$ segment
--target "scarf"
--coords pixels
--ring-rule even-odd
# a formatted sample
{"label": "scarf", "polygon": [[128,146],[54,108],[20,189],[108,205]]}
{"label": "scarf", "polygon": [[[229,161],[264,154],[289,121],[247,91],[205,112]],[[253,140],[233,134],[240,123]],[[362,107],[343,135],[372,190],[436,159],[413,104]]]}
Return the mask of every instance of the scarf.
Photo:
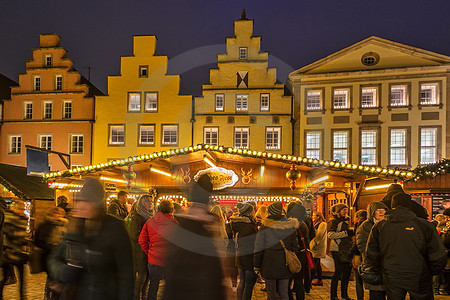
{"label": "scarf", "polygon": [[152,217],[153,217],[154,213],[153,207],[153,203],[151,203],[151,208],[150,210],[146,208],[146,201],[152,201],[151,198],[147,197],[140,197],[136,203],[135,208],[136,208],[136,212],[146,221]]}

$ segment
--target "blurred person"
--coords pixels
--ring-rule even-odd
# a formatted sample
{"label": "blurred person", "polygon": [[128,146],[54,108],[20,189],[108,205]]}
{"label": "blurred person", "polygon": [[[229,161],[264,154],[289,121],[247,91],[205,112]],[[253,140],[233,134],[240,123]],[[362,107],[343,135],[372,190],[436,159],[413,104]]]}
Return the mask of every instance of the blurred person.
{"label": "blurred person", "polygon": [[0,196],[0,264],[2,261],[3,253],[4,235],[3,237],[4,221],[5,216],[4,211],[5,206],[6,208],[6,203],[4,198]]}
{"label": "blurred person", "polygon": [[[364,285],[363,280],[358,270],[360,266],[362,261],[361,254],[355,242],[352,249],[353,255],[352,264],[355,281],[355,286],[357,298],[359,300],[364,300]],[[362,209],[355,212],[355,219],[354,230],[355,234],[360,225],[367,220],[368,213],[367,210]]]}
{"label": "blurred person", "polygon": [[68,221],[65,217],[65,211],[60,207],[54,207],[49,211],[45,217],[44,221],[38,226],[35,234],[34,243],[36,247],[42,249],[41,262],[42,270],[47,273],[47,279],[45,287],[45,295],[46,299],[50,297],[51,290],[50,287],[54,280],[52,278],[51,274],[49,274],[47,266],[47,261],[50,253],[56,245],[57,246],[62,239],[64,233],[66,232]]}
{"label": "blurred person", "polygon": [[178,224],[169,237],[169,242],[166,252],[165,283],[163,297],[164,300],[192,299],[201,300],[221,300],[225,299],[225,290],[223,284],[223,273],[220,259],[214,244],[213,234],[209,227],[214,223],[216,217],[209,212],[210,197],[213,190],[213,186],[210,177],[206,174],[202,174],[197,181],[192,184],[189,200],[191,204],[186,213],[178,217]]}
{"label": "blurred person", "polygon": [[124,191],[120,191],[117,196],[118,198],[111,201],[108,208],[107,213],[112,216],[117,218],[118,219],[123,220],[127,217],[128,213],[128,210],[126,205],[128,196],[128,193]]}
{"label": "blurred person", "polygon": [[299,273],[293,274],[289,282],[290,287],[293,280],[293,290],[289,289],[289,299],[293,299],[292,290],[296,295],[296,299],[305,299],[305,288],[304,279],[309,276],[310,272],[308,265],[308,261],[307,257],[309,249],[309,242],[310,244],[308,228],[304,221],[306,218],[306,210],[300,201],[294,201],[289,204],[287,208],[287,218],[295,218],[298,222],[299,226],[296,231],[297,235],[298,247],[298,252],[296,253],[302,265],[302,268]]}
{"label": "blurred person", "polygon": [[256,223],[257,221],[258,226],[261,226],[264,219],[267,218],[268,214],[267,210],[267,206],[265,205],[261,205],[256,212],[255,217]]}
{"label": "blurred person", "polygon": [[257,275],[254,271],[253,259],[256,235],[258,228],[254,216],[254,207],[248,203],[238,203],[237,206],[239,212],[239,216],[234,216],[230,219],[234,238],[236,239],[236,266],[239,271],[239,283],[237,289],[237,299],[251,300],[253,289],[257,280]]}
{"label": "blurred person", "polygon": [[153,197],[149,195],[142,195],[135,203],[132,207],[130,214],[131,218],[130,225],[130,235],[133,253],[133,258],[134,270],[136,274],[136,278],[134,290],[134,299],[139,300],[145,298],[149,279],[147,265],[148,261],[146,253],[142,249],[139,243],[139,237],[144,226],[149,219],[153,217],[154,213],[153,204]]}
{"label": "blurred person", "polygon": [[375,273],[381,272],[382,282],[385,288],[388,299],[405,299],[407,292],[411,299],[434,299],[432,285],[432,276],[440,273],[447,263],[447,255],[434,227],[431,223],[416,216],[411,209],[411,196],[403,193],[397,193],[392,197],[391,210],[386,213],[384,219],[379,221],[372,227],[365,253],[365,268]]}
{"label": "blurred person", "polygon": [[348,214],[349,210],[347,205],[341,203],[333,205],[331,210],[332,214],[332,218],[328,224],[328,237],[330,240],[330,249],[335,266],[335,271],[332,279],[330,292],[332,300],[338,300],[337,291],[339,281],[341,281],[341,298],[344,300],[351,300],[348,294],[348,286],[352,268],[352,254],[351,250],[353,246],[352,239],[351,237],[354,236],[354,231],[351,230],[348,223],[349,219]]}
{"label": "blurred person", "polygon": [[134,280],[132,249],[130,239],[123,222],[107,214],[105,210],[104,190],[99,180],[94,178],[86,178],[81,191],[77,194],[72,213],[68,226],[68,230],[60,244],[51,252],[48,262],[48,267],[52,277],[64,283],[61,298],[70,294],[71,298],[83,300],[89,299],[108,300],[115,299],[128,300],[133,298]]}
{"label": "blurred person", "polygon": [[164,261],[167,242],[167,236],[168,236],[173,224],[175,223],[173,215],[173,205],[171,201],[167,200],[162,200],[159,205],[156,213],[154,217],[149,218],[143,227],[139,237],[139,243],[143,252],[147,254],[148,260],[148,271],[149,277],[148,300],[155,300],[157,297],[160,281],[161,281],[164,269]]}
{"label": "blurred person", "polygon": [[236,260],[236,245],[231,226],[231,222],[230,220],[232,216],[237,215],[231,209],[227,214],[227,218],[225,226],[228,239],[227,249],[226,264],[225,268],[227,276],[230,277],[233,292],[237,292],[237,287],[238,269],[235,262]]}
{"label": "blurred person", "polygon": [[312,218],[314,223],[314,227],[316,232],[316,236],[311,240],[310,244],[310,248],[314,261],[315,267],[314,271],[316,279],[312,280],[312,285],[323,286],[322,273],[321,258],[326,258],[327,240],[327,225],[324,217],[321,212],[315,211]]}
{"label": "blurred person", "polygon": [[292,275],[286,263],[286,258],[283,243],[286,249],[298,253],[298,243],[296,230],[299,226],[298,220],[293,218],[288,220],[283,214],[283,206],[281,202],[275,202],[268,206],[268,216],[264,221],[256,236],[254,260],[254,266],[257,272],[261,272],[262,277],[265,279],[267,288],[268,300],[276,299],[277,291],[280,295],[280,300],[285,300],[289,299],[288,291],[289,287],[289,280]]}
{"label": "blurred person", "polygon": [[436,224],[436,228],[439,234],[444,232],[446,228],[447,224],[447,217],[443,214],[437,214],[435,217]]}
{"label": "blurred person", "polygon": [[19,200],[13,203],[5,212],[4,229],[3,231],[4,235],[4,251],[2,259],[2,263],[3,277],[0,283],[0,299],[3,299],[3,288],[9,279],[15,277],[14,268],[15,266],[19,273],[19,291],[20,299],[25,299],[25,285],[24,266],[27,262],[29,253],[27,249],[29,243],[27,229],[28,220],[24,212],[25,206],[23,201]]}
{"label": "blurred person", "polygon": [[69,213],[70,209],[68,207],[68,198],[66,196],[62,195],[57,198],[57,207],[62,208],[65,212],[66,214]]}
{"label": "blurred person", "polygon": [[221,208],[220,205],[214,205],[210,211],[216,218],[216,219],[211,228],[213,232],[215,241],[216,248],[220,257],[222,258],[223,266],[225,266],[225,259],[227,251],[228,237],[226,232],[225,223],[225,217]]}
{"label": "blurred person", "polygon": [[444,269],[440,275],[440,280],[438,288],[439,294],[446,295],[450,295],[450,229],[450,208],[448,208],[443,211],[443,215],[446,219],[446,226],[441,229],[440,235],[444,245],[447,255],[447,263]]}
{"label": "blurred person", "polygon": [[178,221],[178,217],[179,215],[183,215],[185,212],[185,211],[182,206],[178,203],[175,202],[173,203],[174,207],[174,217],[175,221],[179,222]]}
{"label": "blurred person", "polygon": [[[356,244],[358,249],[361,254],[363,263],[365,259],[367,242],[372,228],[379,221],[384,219],[384,216],[388,209],[388,207],[382,202],[371,202],[367,207],[367,213],[368,217],[356,230]],[[386,293],[384,287],[381,285],[375,285],[365,282],[364,287],[369,290],[369,300],[381,300],[386,299]]]}

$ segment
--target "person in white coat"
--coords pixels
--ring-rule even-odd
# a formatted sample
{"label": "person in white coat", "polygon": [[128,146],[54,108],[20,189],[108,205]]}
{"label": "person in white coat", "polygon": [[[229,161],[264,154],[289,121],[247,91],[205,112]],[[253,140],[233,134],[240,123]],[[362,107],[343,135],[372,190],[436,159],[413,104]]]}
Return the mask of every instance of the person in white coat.
{"label": "person in white coat", "polygon": [[315,237],[311,240],[310,245],[310,250],[312,254],[315,266],[314,272],[316,278],[312,281],[312,285],[323,286],[322,275],[321,258],[326,258],[327,240],[327,224],[324,217],[322,213],[317,211],[313,213],[313,222],[316,233]]}

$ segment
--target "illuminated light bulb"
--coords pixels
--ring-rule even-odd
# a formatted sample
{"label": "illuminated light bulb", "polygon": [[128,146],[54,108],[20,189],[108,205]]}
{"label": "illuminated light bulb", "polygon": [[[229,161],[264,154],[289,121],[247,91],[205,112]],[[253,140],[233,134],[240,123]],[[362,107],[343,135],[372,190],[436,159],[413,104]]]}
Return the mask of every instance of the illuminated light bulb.
{"label": "illuminated light bulb", "polygon": [[284,154],[281,158],[285,160],[286,158],[287,160],[287,156],[285,155]]}
{"label": "illuminated light bulb", "polygon": [[331,166],[334,166],[335,163],[333,162],[329,162],[330,167]]}
{"label": "illuminated light bulb", "polygon": [[380,168],[376,168],[376,172],[381,172],[382,169]]}
{"label": "illuminated light bulb", "polygon": [[219,151],[223,151],[223,147],[221,145],[219,148]]}
{"label": "illuminated light bulb", "polygon": [[394,172],[394,170],[389,170],[388,172],[389,174],[393,174]]}
{"label": "illuminated light bulb", "polygon": [[359,167],[358,165],[358,169],[362,170],[364,168],[361,164]]}
{"label": "illuminated light bulb", "polygon": [[406,175],[406,176],[411,177],[413,174],[414,173],[408,172]]}
{"label": "illuminated light bulb", "polygon": [[352,169],[357,169],[359,167],[356,165],[352,165]]}
{"label": "illuminated light bulb", "polygon": [[396,175],[400,174],[400,171],[396,170],[398,171],[395,171],[394,175]]}

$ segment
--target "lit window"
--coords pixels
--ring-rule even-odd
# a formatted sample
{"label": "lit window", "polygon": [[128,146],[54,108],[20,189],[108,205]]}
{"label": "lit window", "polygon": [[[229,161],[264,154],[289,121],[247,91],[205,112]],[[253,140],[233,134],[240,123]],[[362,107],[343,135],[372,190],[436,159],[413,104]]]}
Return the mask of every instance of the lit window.
{"label": "lit window", "polygon": [[72,134],[71,137],[71,153],[74,154],[79,154],[83,153],[84,145],[84,136],[81,134]]}
{"label": "lit window", "polygon": [[305,137],[306,141],[306,151],[305,156],[308,158],[317,159],[321,159],[321,145],[322,133],[319,131],[310,131],[306,133]]}
{"label": "lit window", "polygon": [[21,139],[22,137],[18,135],[14,135],[9,137],[9,151],[7,151],[11,154],[21,154],[21,147],[22,141]]}
{"label": "lit window", "polygon": [[404,85],[398,85],[394,86],[391,86],[390,91],[390,106],[406,106],[407,104],[407,87]]}
{"label": "lit window", "polygon": [[139,128],[139,144],[142,145],[154,145],[155,131],[155,126],[153,125],[140,125]]}
{"label": "lit window", "polygon": [[41,89],[41,80],[40,76],[34,76],[34,91],[40,91]]}
{"label": "lit window", "polygon": [[237,148],[248,148],[249,142],[249,128],[245,127],[236,127],[234,131],[234,147]]}
{"label": "lit window", "polygon": [[407,133],[406,129],[391,129],[390,134],[390,165],[406,165],[406,143]]}
{"label": "lit window", "polygon": [[349,150],[349,132],[347,131],[334,131],[333,134],[333,159],[334,161],[338,161],[344,163],[348,163],[349,157],[348,158]]}
{"label": "lit window", "polygon": [[281,147],[281,128],[279,127],[267,127],[266,130],[266,149],[272,149],[279,150]]}
{"label": "lit window", "polygon": [[236,110],[239,111],[247,111],[248,109],[248,95],[244,95],[240,94],[241,95],[236,95]]}
{"label": "lit window", "polygon": [[428,83],[426,84],[421,84],[420,89],[420,104],[423,105],[434,105],[438,104],[439,100],[438,99],[438,84],[436,83]]}
{"label": "lit window", "polygon": [[307,91],[307,101],[306,105],[307,110],[319,110],[322,108],[321,99],[321,91],[319,90],[310,90],[312,91]]}
{"label": "lit window", "polygon": [[239,59],[242,60],[246,60],[247,58],[247,47],[240,47],[239,50]]}
{"label": "lit window", "polygon": [[260,110],[263,111],[269,111],[270,95],[271,94],[261,94],[260,99]]}
{"label": "lit window", "polygon": [[333,108],[336,109],[348,109],[349,107],[349,89],[335,89],[333,93]]}
{"label": "lit window", "polygon": [[148,77],[148,66],[139,66],[139,77]]}
{"label": "lit window", "polygon": [[[145,95],[145,111],[155,112],[158,111],[158,93],[154,92],[146,92]],[[139,96],[140,98],[140,93]],[[140,99],[139,102],[140,104]]]}
{"label": "lit window", "polygon": [[52,146],[52,136],[50,135],[40,135],[39,140],[39,147],[42,148],[49,150],[51,150]]}
{"label": "lit window", "polygon": [[361,93],[361,107],[365,108],[376,107],[377,107],[377,88],[373,87],[368,87],[366,88],[362,88]]}
{"label": "lit window", "polygon": [[132,112],[140,111],[141,109],[141,94],[139,93],[129,93],[128,95],[129,99],[128,104],[128,111],[134,111]]}
{"label": "lit window", "polygon": [[215,110],[218,111],[223,111],[224,109],[224,94],[215,94]]}
{"label": "lit window", "polygon": [[63,104],[63,118],[66,119],[70,119],[72,116],[72,102],[70,101],[64,101]]}
{"label": "lit window", "polygon": [[62,89],[63,79],[62,75],[56,75],[55,78],[55,90],[57,91],[61,91]]}
{"label": "lit window", "polygon": [[204,144],[211,145],[218,145],[218,128],[216,127],[207,127],[205,128],[204,129]]}
{"label": "lit window", "polygon": [[52,66],[52,55],[45,55],[44,61],[44,65],[47,67],[48,67]]}
{"label": "lit window", "polygon": [[435,163],[437,160],[437,128],[421,128],[420,137],[420,164],[426,164]]}
{"label": "lit window", "polygon": [[24,119],[32,119],[33,107],[33,103],[31,102],[25,102],[24,105]]}
{"label": "lit window", "polygon": [[125,143],[125,126],[121,125],[113,125],[111,126],[110,127],[110,131],[109,144],[112,145],[124,145]]}
{"label": "lit window", "polygon": [[178,144],[178,126],[176,125],[164,125],[163,128],[163,145],[174,145]]}
{"label": "lit window", "polygon": [[375,130],[362,130],[361,133],[361,164],[366,165],[376,165],[377,163],[377,131]]}
{"label": "lit window", "polygon": [[44,102],[44,119],[51,119],[52,117],[52,102]]}

